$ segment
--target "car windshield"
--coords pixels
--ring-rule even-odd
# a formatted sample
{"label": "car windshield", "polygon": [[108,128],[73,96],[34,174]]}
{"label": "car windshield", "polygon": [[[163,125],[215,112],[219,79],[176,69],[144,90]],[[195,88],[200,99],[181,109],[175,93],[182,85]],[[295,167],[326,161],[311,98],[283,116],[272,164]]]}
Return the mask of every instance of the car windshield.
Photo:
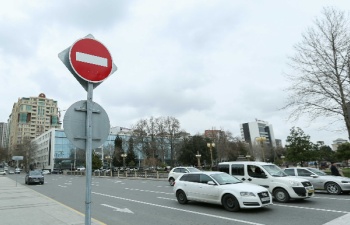
{"label": "car windshield", "polygon": [[30,172],[29,176],[30,175],[41,175],[41,173],[37,171],[33,171],[35,172]]}
{"label": "car windshield", "polygon": [[309,168],[307,169],[314,173],[320,176],[322,176],[327,175],[327,174],[317,169],[311,168]]}
{"label": "car windshield", "polygon": [[201,171],[195,168],[187,168],[187,170],[189,170],[191,172],[201,172]]}
{"label": "car windshield", "polygon": [[232,176],[225,173],[217,173],[219,174],[214,174],[210,176],[215,179],[220,185],[230,184],[243,183],[240,180]]}
{"label": "car windshield", "polygon": [[272,176],[277,177],[281,177],[288,176],[285,172],[281,170],[278,166],[274,165],[264,165],[263,168]]}

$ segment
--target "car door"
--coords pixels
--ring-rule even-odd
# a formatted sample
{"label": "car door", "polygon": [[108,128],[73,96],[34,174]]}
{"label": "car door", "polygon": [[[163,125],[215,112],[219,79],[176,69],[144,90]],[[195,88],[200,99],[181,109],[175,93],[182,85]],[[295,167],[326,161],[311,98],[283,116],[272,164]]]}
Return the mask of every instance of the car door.
{"label": "car door", "polygon": [[186,176],[186,180],[184,185],[185,187],[185,192],[191,199],[200,200],[201,200],[201,198],[199,192],[198,193],[200,182],[199,184],[200,179],[200,175],[198,174],[189,174],[187,175]]}
{"label": "car door", "polygon": [[199,196],[198,196],[202,201],[209,202],[213,202],[218,200],[219,196],[219,190],[217,185],[211,185],[207,184],[209,180],[210,181],[213,181],[215,184],[215,181],[207,175],[203,174],[200,174],[199,188],[197,191],[198,191]]}
{"label": "car door", "polygon": [[317,176],[318,177],[311,177],[311,175],[315,175],[314,173],[306,169],[301,168],[297,168],[297,173],[300,178],[302,178],[306,179],[311,182],[315,189],[323,189],[323,183],[321,179]]}
{"label": "car door", "polygon": [[270,185],[269,184],[270,182],[267,176],[267,172],[261,167],[257,165],[249,164],[248,163],[246,168],[247,170],[245,176],[245,182],[250,183],[256,184],[266,188],[269,189]]}

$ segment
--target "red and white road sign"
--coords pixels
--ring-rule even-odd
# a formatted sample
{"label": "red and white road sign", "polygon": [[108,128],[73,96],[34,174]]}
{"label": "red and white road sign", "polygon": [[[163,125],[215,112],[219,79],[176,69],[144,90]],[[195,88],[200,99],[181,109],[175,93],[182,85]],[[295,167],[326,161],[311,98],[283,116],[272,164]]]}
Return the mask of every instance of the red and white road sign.
{"label": "red and white road sign", "polygon": [[101,82],[105,79],[111,74],[113,62],[112,57],[107,48],[103,44],[98,41],[94,39],[87,38],[83,38],[74,43],[70,49],[69,56],[71,65],[74,70],[79,76],[85,80],[92,82]]}

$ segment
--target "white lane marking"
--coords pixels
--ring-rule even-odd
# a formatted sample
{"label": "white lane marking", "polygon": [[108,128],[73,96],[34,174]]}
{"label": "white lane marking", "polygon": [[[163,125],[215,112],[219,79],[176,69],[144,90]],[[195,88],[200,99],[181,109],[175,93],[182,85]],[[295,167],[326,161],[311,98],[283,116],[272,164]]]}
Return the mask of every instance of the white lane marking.
{"label": "white lane marking", "polygon": [[161,197],[157,197],[157,198],[169,200],[178,201],[175,199],[173,199]]}
{"label": "white lane marking", "polygon": [[129,188],[125,188],[125,189],[133,191],[149,192],[154,193],[166,194],[170,195],[174,195],[175,194],[171,193],[156,191],[144,190]]}
{"label": "white lane marking", "polygon": [[185,212],[190,213],[212,217],[226,220],[239,222],[248,224],[259,225],[263,225],[263,224],[247,221],[230,218],[226,217],[220,216],[204,213],[177,208],[161,205],[145,202],[120,197],[104,194],[95,192],[91,192],[91,193],[104,196],[107,197],[119,199],[134,202],[149,205],[158,207],[163,208],[175,210]]}
{"label": "white lane marking", "polygon": [[323,197],[312,197],[314,198],[327,199],[339,200],[343,201],[344,200],[350,201],[350,199],[343,199],[337,198]]}
{"label": "white lane marking", "polygon": [[126,183],[122,183],[120,184],[124,184]]}
{"label": "white lane marking", "polygon": [[73,183],[64,183],[64,184],[68,185],[66,184],[70,185]]}
{"label": "white lane marking", "polygon": [[292,208],[307,209],[321,211],[331,212],[344,213],[350,213],[350,212],[343,211],[331,210],[316,208],[302,207],[298,206],[286,205],[276,204],[272,204],[275,206],[291,207]]}
{"label": "white lane marking", "polygon": [[67,186],[58,185],[58,186],[66,188]]}
{"label": "white lane marking", "polygon": [[79,61],[83,62],[97,65],[101,66],[108,67],[108,59],[106,58],[101,57],[88,54],[80,52],[76,52],[76,60]]}
{"label": "white lane marking", "polygon": [[344,215],[335,219],[324,224],[325,225],[348,225],[350,220],[350,214],[345,214],[347,215]]}
{"label": "white lane marking", "polygon": [[132,213],[133,215],[133,212],[127,208],[122,209],[120,208],[114,207],[106,204],[102,204],[100,205],[104,206],[114,209],[113,211],[117,211],[121,212]]}

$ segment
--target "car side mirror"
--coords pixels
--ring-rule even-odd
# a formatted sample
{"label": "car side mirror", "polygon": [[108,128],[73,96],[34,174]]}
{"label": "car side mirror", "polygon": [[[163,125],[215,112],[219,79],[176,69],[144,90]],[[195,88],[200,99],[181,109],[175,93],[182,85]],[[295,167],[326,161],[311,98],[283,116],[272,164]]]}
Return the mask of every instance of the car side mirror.
{"label": "car side mirror", "polygon": [[210,185],[216,185],[214,181],[208,181],[207,184]]}
{"label": "car side mirror", "polygon": [[311,177],[316,178],[318,177],[318,175],[312,174]]}
{"label": "car side mirror", "polygon": [[185,171],[185,173],[188,173],[188,171]]}

